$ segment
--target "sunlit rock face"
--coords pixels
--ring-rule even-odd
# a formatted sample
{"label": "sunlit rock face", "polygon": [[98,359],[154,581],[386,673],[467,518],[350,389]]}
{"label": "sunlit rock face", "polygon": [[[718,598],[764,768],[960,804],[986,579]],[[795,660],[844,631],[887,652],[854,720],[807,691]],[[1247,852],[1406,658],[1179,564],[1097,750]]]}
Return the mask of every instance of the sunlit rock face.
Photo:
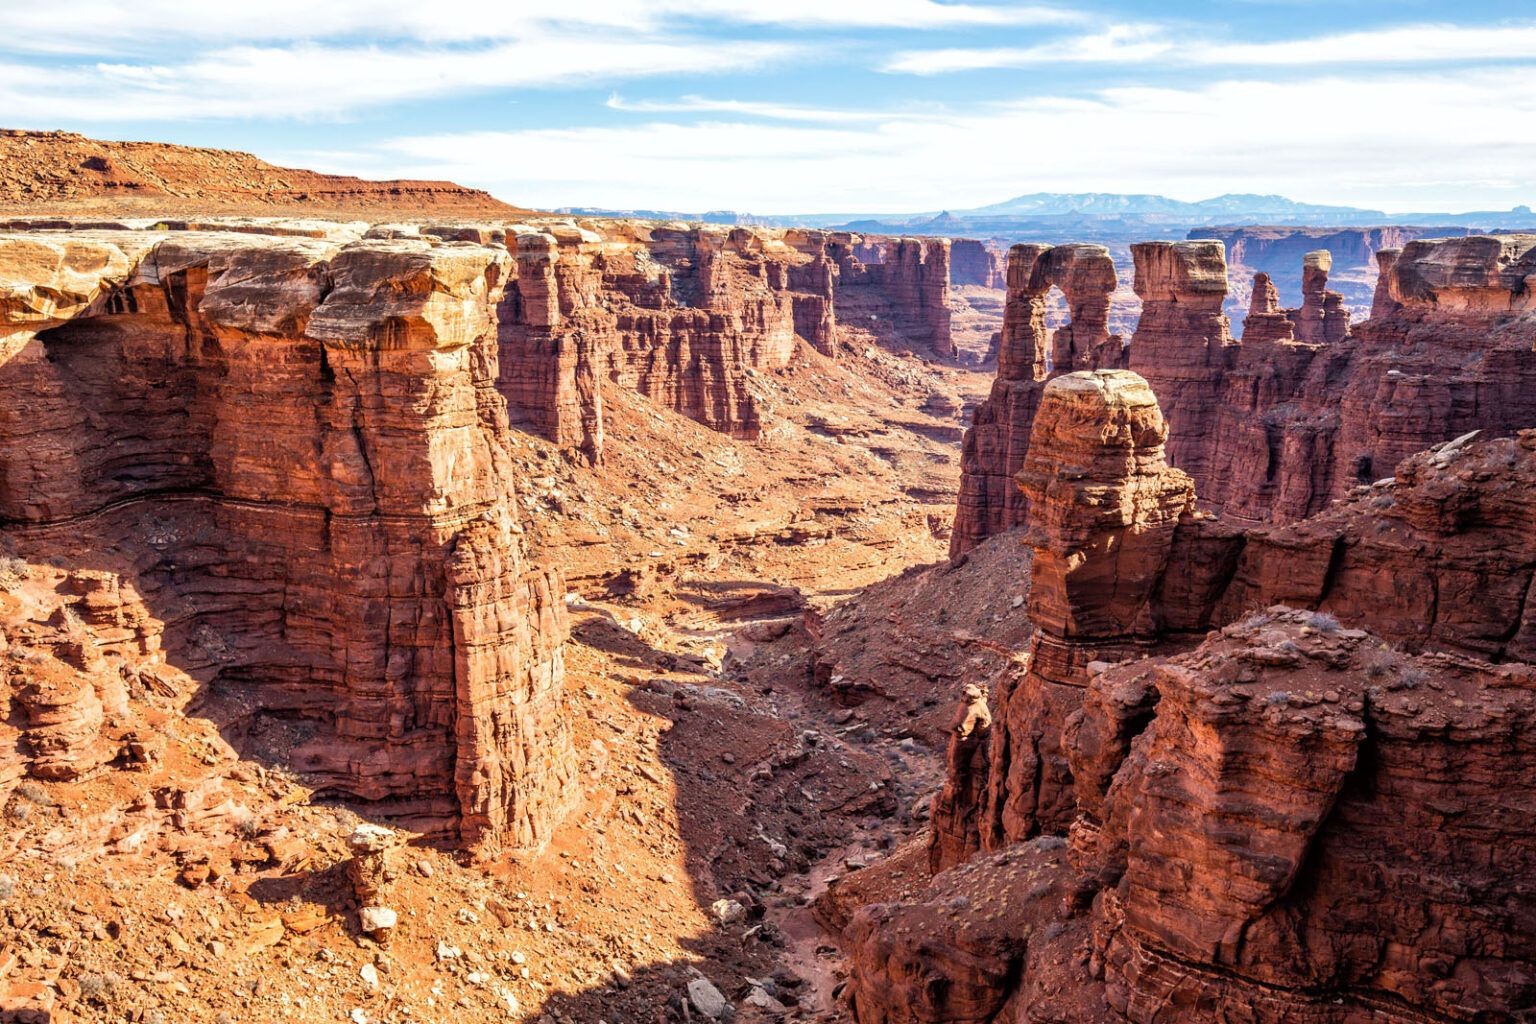
{"label": "sunlit rock face", "polygon": [[1536,235],[1509,235],[1420,240],[1377,254],[1381,272],[1371,318],[1353,326],[1337,295],[1327,289],[1328,252],[1305,254],[1301,305],[1283,309],[1280,291],[1266,273],[1255,276],[1242,341],[1234,340],[1222,309],[1228,291],[1225,260],[1220,241],[1150,242],[1132,246],[1142,318],[1121,362],[1100,354],[1101,332],[1086,347],[1078,341],[1080,319],[1051,336],[1035,309],[1046,254],[1077,247],[1018,247],[1021,271],[1009,277],[1009,302],[993,399],[979,409],[966,443],[952,554],[957,556],[985,538],[1026,522],[1025,504],[1012,479],[1024,464],[1042,382],[1055,372],[1126,365],[1147,379],[1168,421],[1168,462],[1194,476],[1204,507],[1241,523],[1292,521],[1316,514],[1360,484],[1379,479],[1412,453],[1477,429],[1507,435],[1536,421],[1536,312],[1528,282],[1536,271]]}
{"label": "sunlit rock face", "polygon": [[[574,760],[560,708],[565,625],[559,572],[527,557],[517,518],[505,403],[497,391],[497,312],[512,262],[504,248],[414,238],[351,241],[244,234],[133,232],[0,237],[1,377],[14,398],[0,415],[0,519],[22,550],[110,576],[174,669],[192,674],[203,686],[200,708],[240,746],[308,772],[325,792],[342,795],[420,832],[484,850],[540,844],[569,801]],[[95,703],[112,700],[110,689],[61,678],[31,701],[55,760],[89,760]],[[95,697],[75,702],[78,730],[49,710],[65,684]]]}
{"label": "sunlit rock face", "polygon": [[992,680],[997,704],[984,737],[954,733],[947,782],[935,805],[929,864],[938,872],[919,898],[867,906],[851,915],[844,933],[851,960],[849,1003],[858,1022],[1209,1021],[1405,1024],[1424,1019],[1515,1022],[1536,1013],[1536,898],[1517,882],[1536,867],[1536,748],[1528,739],[1536,712],[1536,428],[1503,438],[1463,436],[1403,460],[1392,478],[1356,488],[1325,513],[1300,522],[1243,528],[1199,513],[1189,476],[1166,465],[1167,428],[1145,381],[1131,372],[1065,374],[1044,387],[1020,481],[1034,554],[1028,612],[1038,629],[1029,658]]}

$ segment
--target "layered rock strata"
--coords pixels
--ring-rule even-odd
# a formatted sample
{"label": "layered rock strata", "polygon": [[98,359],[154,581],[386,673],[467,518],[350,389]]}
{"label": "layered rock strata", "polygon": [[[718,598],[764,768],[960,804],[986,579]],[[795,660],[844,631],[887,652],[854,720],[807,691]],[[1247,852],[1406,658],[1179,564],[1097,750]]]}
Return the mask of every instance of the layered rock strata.
{"label": "layered rock strata", "polygon": [[[1536,311],[1529,282],[1536,273],[1536,236],[1512,235],[1414,241],[1401,251],[1383,250],[1373,317],[1353,327],[1336,294],[1326,289],[1327,254],[1309,254],[1302,305],[1282,310],[1278,290],[1266,274],[1255,276],[1243,340],[1233,340],[1222,306],[1227,293],[1226,264],[1218,241],[1154,242],[1132,246],[1143,311],[1126,362],[1152,385],[1169,423],[1168,461],[1194,476],[1205,507],[1241,522],[1290,521],[1313,515],[1360,483],[1373,481],[1411,453],[1476,429],[1505,435],[1536,420]],[[1007,484],[1024,462],[1034,406],[1004,399],[980,408],[968,439],[952,553],[1024,522],[1022,501]],[[1010,305],[1029,302],[1030,284],[1010,279]],[[995,392],[1005,396],[1019,388],[1001,365]]]}
{"label": "layered rock strata", "polygon": [[988,288],[999,289],[1006,287],[1006,255],[981,241],[972,239],[954,239],[951,246],[951,264],[950,271],[951,283],[958,286],[971,285]]}
{"label": "layered rock strata", "polygon": [[763,424],[747,375],[782,368],[792,358],[797,334],[827,356],[837,354],[839,316],[885,340],[952,357],[955,350],[949,327],[949,241],[940,239],[866,239],[846,233],[753,230],[631,223],[508,227],[506,238],[516,268],[500,316],[501,386],[516,422],[598,460],[603,449],[603,388],[628,389],[727,434],[748,440],[757,437]]}
{"label": "layered rock strata", "polygon": [[480,190],[445,181],[399,180],[377,181],[272,165],[248,153],[150,142],[124,142],[93,139],[71,132],[0,129],[0,205],[60,208],[106,208],[118,215],[128,208],[158,216],[187,210],[203,216],[212,210],[248,211],[254,208],[307,208],[323,212],[398,209],[430,210],[497,216],[517,209]]}
{"label": "layered rock strata", "polygon": [[[819,313],[831,313],[831,288],[818,296],[807,293],[801,305],[819,297],[824,307],[815,315],[797,313],[789,269],[807,261],[787,245],[765,246],[763,239],[746,230],[660,228],[646,232],[645,244],[625,239],[607,240],[589,229],[571,228],[518,232],[507,240],[517,268],[503,301],[499,329],[502,352],[500,386],[517,421],[561,444],[580,446],[594,459],[600,457],[603,438],[602,390],[605,385],[629,389],[720,431],[741,438],[756,438],[762,423],[745,374],[785,366],[794,352],[797,321],[810,330],[813,343],[830,344],[830,329]],[[809,272],[807,285],[827,285]]]}
{"label": "layered rock strata", "polygon": [[497,391],[496,313],[510,269],[506,251],[469,243],[439,244],[421,239],[373,239],[344,244],[308,238],[135,232],[79,235],[33,234],[0,238],[0,375],[14,399],[0,415],[0,517],[7,545],[22,557],[106,574],[107,589],[133,593],[168,664],[198,680],[198,708],[248,753],[294,765],[329,792],[432,836],[491,850],[539,844],[571,798],[574,757],[560,712],[565,624],[559,571],[529,559],[519,534],[505,404]]}
{"label": "layered rock strata", "polygon": [[[1018,477],[1031,527],[1025,538],[1034,551],[1027,611],[1036,628],[1026,668],[1005,673],[998,690],[999,721],[993,726],[985,786],[963,772],[952,776],[934,806],[932,863],[939,868],[956,862],[973,845],[987,850],[1046,828],[1064,828],[1072,812],[1070,780],[1060,742],[1063,721],[1079,705],[1089,663],[1128,656],[1157,639],[1161,625],[1153,600],[1169,564],[1179,520],[1193,511],[1194,489],[1187,474],[1167,466],[1163,450],[1168,430],[1147,382],[1127,370],[1077,372],[1054,378],[1044,387],[1027,460]],[[962,797],[969,792],[985,793],[979,814]]]}
{"label": "layered rock strata", "polygon": [[951,333],[950,294],[951,240],[943,238],[883,238],[834,233],[825,236],[825,252],[838,266],[837,290],[840,313],[849,323],[870,324],[875,333],[941,357],[953,357],[956,351]]}
{"label": "layered rock strata", "polygon": [[[1124,355],[1120,339],[1108,331],[1110,296],[1118,283],[1109,251],[1101,246],[1019,244],[1009,249],[1007,277],[1008,295],[997,350],[998,373],[987,401],[978,407],[963,440],[961,486],[951,544],[951,556],[958,556],[986,538],[1024,522],[1024,498],[1012,480],[1023,464],[1034,419],[1046,383],[1055,376],[1077,370],[1119,366]],[[1053,287],[1065,295],[1071,319],[1054,332],[1046,327],[1046,303]]]}
{"label": "layered rock strata", "polygon": [[935,812],[933,884],[918,902],[867,906],[849,922],[851,1009],[862,1024],[919,1021],[1280,1021],[1393,1024],[1433,1020],[1516,1022],[1536,1013],[1536,895],[1519,882],[1536,866],[1536,810],[1524,796],[1536,780],[1536,749],[1526,738],[1536,716],[1536,620],[1529,610],[1536,569],[1536,429],[1501,439],[1462,438],[1405,460],[1394,478],[1360,489],[1322,518],[1239,531],[1195,512],[1186,477],[1166,467],[1154,439],[1155,409],[1133,399],[1146,388],[1134,375],[1076,373],[1047,387],[1025,473],[1035,557],[1030,612],[1040,629],[1030,663],[1001,686],[986,757],[955,755],[973,736],[952,740],[951,776]]}
{"label": "layered rock strata", "polygon": [[[1378,279],[1377,253],[1389,249],[1399,249],[1415,240],[1463,236],[1478,233],[1475,229],[1453,226],[1388,225],[1373,227],[1343,228],[1287,226],[1258,226],[1195,228],[1186,235],[1190,239],[1214,239],[1223,242],[1234,281],[1245,281],[1256,273],[1266,273],[1288,296],[1302,293],[1307,253],[1324,250],[1330,253],[1329,284],[1340,292],[1343,306],[1355,319],[1363,319],[1370,308],[1373,289]],[[1227,313],[1235,320],[1242,316],[1243,307],[1237,303],[1248,300],[1239,286],[1229,294]]]}

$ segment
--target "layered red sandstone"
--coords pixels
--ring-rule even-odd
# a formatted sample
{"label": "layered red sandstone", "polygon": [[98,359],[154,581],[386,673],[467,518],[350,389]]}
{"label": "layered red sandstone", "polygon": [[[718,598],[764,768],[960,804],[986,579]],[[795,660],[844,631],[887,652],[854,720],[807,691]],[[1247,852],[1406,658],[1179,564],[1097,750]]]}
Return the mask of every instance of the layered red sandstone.
{"label": "layered red sandstone", "polygon": [[981,241],[973,239],[956,239],[952,242],[950,255],[951,259],[950,276],[952,285],[962,286],[967,285],[996,289],[1006,288],[1006,255]]}
{"label": "layered red sandstone", "polygon": [[[1047,380],[1078,369],[1119,366],[1123,357],[1120,338],[1108,331],[1110,296],[1118,282],[1108,250],[1100,246],[1019,244],[1008,251],[1007,300],[997,348],[998,371],[988,400],[978,407],[963,442],[961,485],[950,553],[957,556],[988,537],[1024,522],[1024,498],[1011,479],[1023,464],[1036,411]],[[1071,320],[1053,332],[1046,326],[1047,300],[1053,287],[1065,295]]]}
{"label": "layered red sandstone", "polygon": [[1028,663],[1003,674],[990,736],[952,739],[949,780],[935,811],[932,863],[941,870],[920,902],[861,909],[846,929],[852,955],[851,1004],[859,1022],[1301,1020],[1305,1022],[1516,1021],[1536,1012],[1536,899],[1517,882],[1536,866],[1536,820],[1519,797],[1536,781],[1536,749],[1526,740],[1536,714],[1536,529],[1536,429],[1503,439],[1461,438],[1403,461],[1394,479],[1363,488],[1325,515],[1304,522],[1242,531],[1196,513],[1187,478],[1164,460],[1162,419],[1140,377],[1103,372],[1063,376],[1046,387],[1024,472],[1035,558],[1029,613],[1039,628]]}
{"label": "layered red sandstone", "polygon": [[940,239],[867,239],[844,233],[734,229],[631,223],[593,225],[602,231],[568,225],[510,226],[506,238],[516,264],[500,319],[501,385],[516,422],[599,459],[603,443],[603,388],[628,389],[727,434],[748,440],[757,437],[763,426],[748,374],[783,368],[792,357],[797,335],[828,356],[837,354],[839,317],[885,340],[952,357],[955,351],[950,332],[948,241]]}
{"label": "layered red sandstone", "polygon": [[504,215],[518,209],[484,192],[446,181],[404,180],[370,180],[272,165],[248,153],[153,142],[126,142],[92,139],[75,133],[0,129],[0,206],[104,209],[116,216],[138,209],[158,217],[184,211],[206,216],[209,212],[307,208],[321,212],[396,209]]}
{"label": "layered red sandstone", "polygon": [[564,618],[560,574],[529,559],[520,540],[505,405],[497,391],[496,314],[511,262],[501,249],[413,240],[329,241],[228,234],[7,235],[0,244],[7,285],[0,297],[0,375],[13,399],[0,414],[0,519],[20,555],[101,574],[108,591],[132,593],[167,664],[201,684],[197,707],[244,750],[294,764],[320,786],[418,831],[481,848],[538,845],[571,799],[573,756],[560,712]]}
{"label": "layered red sandstone", "polygon": [[[1327,252],[1308,254],[1301,305],[1285,310],[1268,275],[1256,276],[1243,339],[1234,340],[1222,310],[1228,286],[1220,241],[1146,242],[1132,247],[1143,314],[1128,349],[1128,365],[1149,381],[1169,422],[1168,460],[1194,476],[1206,507],[1243,522],[1290,521],[1314,514],[1361,482],[1371,482],[1414,451],[1476,429],[1505,434],[1536,421],[1536,313],[1528,280],[1536,274],[1536,236],[1516,235],[1417,241],[1380,255],[1381,277],[1371,319],[1353,327],[1337,293],[1327,290]],[[1022,505],[1007,483],[1023,464],[1034,406],[1006,396],[1020,387],[1000,368],[993,401],[981,408],[968,437],[953,554],[1024,521]],[[1034,284],[1010,279],[1010,309],[1029,302]],[[1103,358],[1089,365],[1117,365]]]}

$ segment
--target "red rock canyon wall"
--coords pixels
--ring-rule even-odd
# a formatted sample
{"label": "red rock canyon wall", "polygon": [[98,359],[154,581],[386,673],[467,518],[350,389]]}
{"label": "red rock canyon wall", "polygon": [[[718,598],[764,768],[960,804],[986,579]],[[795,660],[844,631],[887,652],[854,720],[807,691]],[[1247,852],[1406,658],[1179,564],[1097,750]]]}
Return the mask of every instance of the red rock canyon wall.
{"label": "red rock canyon wall", "polygon": [[[1169,423],[1168,460],[1195,477],[1204,506],[1241,522],[1288,521],[1314,514],[1361,482],[1371,482],[1411,453],[1474,429],[1506,434],[1536,421],[1536,310],[1530,279],[1536,275],[1536,236],[1516,235],[1424,240],[1379,253],[1381,275],[1372,318],[1353,327],[1337,293],[1327,290],[1328,253],[1312,252],[1305,259],[1302,303],[1294,309],[1280,309],[1278,290],[1265,274],[1256,275],[1243,340],[1233,340],[1222,307],[1227,294],[1226,263],[1219,241],[1151,242],[1132,246],[1143,313],[1124,362],[1150,382]],[[1023,503],[1008,483],[1024,462],[1034,405],[1011,394],[1042,385],[1034,370],[1022,386],[1014,363],[1006,374],[1001,366],[992,401],[980,408],[965,442],[964,473],[951,553],[958,555],[986,537],[1023,522]],[[1035,284],[1010,277],[1009,308],[1015,336]],[[1053,366],[1044,377],[1076,367],[1117,365],[1105,358]],[[1026,263],[1039,247],[1014,247]]]}
{"label": "red rock canyon wall", "polygon": [[540,844],[570,799],[574,758],[560,712],[565,624],[560,572],[529,559],[519,536],[505,403],[497,392],[496,314],[511,262],[502,248],[381,238],[353,243],[251,235],[135,233],[12,235],[0,240],[7,287],[0,294],[0,375],[12,397],[0,414],[0,515],[8,539],[26,558],[98,573],[106,590],[127,592],[168,665],[201,683],[197,709],[252,755],[287,762],[321,780],[321,787],[419,831],[486,850]]}
{"label": "red rock canyon wall", "polygon": [[1166,464],[1164,423],[1145,381],[1123,370],[1062,376],[1044,387],[1021,480],[1036,558],[1028,610],[1038,629],[1028,661],[993,682],[998,705],[987,735],[952,738],[949,779],[935,807],[931,862],[940,871],[921,900],[860,909],[848,926],[851,1004],[859,1022],[1190,1021],[1311,1022],[1518,1021],[1536,1012],[1536,897],[1518,882],[1536,866],[1536,749],[1527,739],[1536,711],[1536,429],[1508,438],[1463,437],[1402,461],[1394,479],[1359,487],[1326,514],[1298,523],[1242,528],[1199,513],[1186,475]]}

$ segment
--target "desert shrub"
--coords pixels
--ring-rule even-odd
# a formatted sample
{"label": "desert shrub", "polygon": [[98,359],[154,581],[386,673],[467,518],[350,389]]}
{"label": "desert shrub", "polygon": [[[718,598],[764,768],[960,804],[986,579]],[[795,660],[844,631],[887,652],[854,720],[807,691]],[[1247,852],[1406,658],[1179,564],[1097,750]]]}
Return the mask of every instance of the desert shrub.
{"label": "desert shrub", "polygon": [[11,556],[0,556],[0,586],[11,587],[25,580],[28,574],[28,563],[22,559]]}
{"label": "desert shrub", "polygon": [[54,802],[45,789],[37,783],[28,781],[18,785],[14,791],[14,796],[20,800],[40,806],[52,806]]}
{"label": "desert shrub", "polygon": [[84,972],[75,979],[80,988],[80,998],[83,1002],[106,1006],[110,1006],[122,981],[121,977],[111,972],[106,973]]}
{"label": "desert shrub", "polygon": [[1337,632],[1340,628],[1339,620],[1333,615],[1322,612],[1313,612],[1307,618],[1306,625],[1317,632],[1330,634]]}

